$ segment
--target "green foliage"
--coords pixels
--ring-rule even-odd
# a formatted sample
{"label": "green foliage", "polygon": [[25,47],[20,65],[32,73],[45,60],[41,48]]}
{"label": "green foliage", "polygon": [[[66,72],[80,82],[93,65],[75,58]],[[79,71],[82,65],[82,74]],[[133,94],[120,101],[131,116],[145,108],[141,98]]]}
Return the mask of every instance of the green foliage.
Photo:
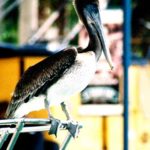
{"label": "green foliage", "polygon": [[78,22],[78,18],[73,6],[72,3],[69,3],[66,9],[67,13],[67,17],[66,15],[67,18],[67,22],[68,20],[67,25],[68,29],[74,28],[72,27]]}
{"label": "green foliage", "polygon": [[4,42],[17,43],[18,42],[18,38],[17,34],[18,36],[17,28],[14,24],[8,21],[7,20],[4,24],[3,22],[3,31],[1,31],[0,37],[0,41]]}
{"label": "green foliage", "polygon": [[[6,15],[1,22],[0,25],[1,30],[0,31],[0,41],[3,42],[17,43],[18,41],[18,8],[14,8],[11,12]],[[13,0],[9,0],[5,6],[4,6],[3,11],[4,13],[6,9],[14,2]]]}

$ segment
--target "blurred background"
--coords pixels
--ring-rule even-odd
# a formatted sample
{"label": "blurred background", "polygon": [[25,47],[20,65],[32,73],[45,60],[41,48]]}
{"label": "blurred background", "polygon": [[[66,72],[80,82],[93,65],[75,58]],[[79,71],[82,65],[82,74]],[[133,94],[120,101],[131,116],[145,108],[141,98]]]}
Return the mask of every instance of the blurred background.
{"label": "blurred background", "polygon": [[[0,0],[0,86],[0,117],[2,119],[16,84],[23,73],[27,68],[45,58],[48,54],[62,49],[70,45],[86,47],[88,42],[88,35],[85,29],[79,21],[72,4],[72,0]],[[78,138],[70,142],[67,149],[72,150],[80,149],[81,150],[122,150],[124,146],[123,137],[123,112],[124,108],[123,101],[123,81],[124,77],[123,66],[123,55],[124,51],[123,46],[123,38],[124,34],[123,27],[123,1],[117,0],[100,0],[101,16],[108,45],[111,53],[114,66],[114,70],[111,71],[103,55],[102,55],[98,64],[97,70],[95,75],[91,82],[86,89],[70,98],[69,105],[71,112],[75,119],[82,123],[84,127],[81,131]],[[131,61],[129,69],[129,128],[128,132],[129,150],[150,150],[150,132],[149,128],[150,124],[150,63],[150,12],[148,0],[132,0],[131,5],[132,12],[131,21]],[[66,131],[60,131],[57,138],[51,136],[46,132],[34,134],[21,135],[16,145],[15,149],[20,149],[20,145],[26,149],[23,145],[25,145],[30,149],[34,150],[38,149],[30,144],[41,145],[43,149],[57,150],[66,134]],[[31,113],[27,116],[34,118],[47,118],[49,114],[44,110]],[[58,106],[51,109],[52,114],[58,118],[65,119],[60,107]],[[28,138],[31,137],[31,143],[26,143]],[[38,140],[34,141],[34,135]]]}

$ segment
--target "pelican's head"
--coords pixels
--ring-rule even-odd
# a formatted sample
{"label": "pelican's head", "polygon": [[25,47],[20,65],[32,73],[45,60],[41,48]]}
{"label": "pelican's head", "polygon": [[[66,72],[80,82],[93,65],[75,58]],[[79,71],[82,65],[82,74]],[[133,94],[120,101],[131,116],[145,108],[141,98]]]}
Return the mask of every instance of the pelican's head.
{"label": "pelican's head", "polygon": [[80,19],[86,27],[89,33],[90,34],[91,34],[98,37],[99,44],[101,47],[99,51],[103,51],[103,52],[105,56],[107,61],[111,68],[112,69],[113,67],[111,59],[109,50],[106,44],[103,32],[103,28],[100,16],[99,1],[100,0],[74,0],[74,5],[78,15]]}

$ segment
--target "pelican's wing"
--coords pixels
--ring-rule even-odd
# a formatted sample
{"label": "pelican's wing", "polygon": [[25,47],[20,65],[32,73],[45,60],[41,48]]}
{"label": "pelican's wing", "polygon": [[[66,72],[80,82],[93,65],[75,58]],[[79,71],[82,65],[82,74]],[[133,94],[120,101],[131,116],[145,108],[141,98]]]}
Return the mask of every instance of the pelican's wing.
{"label": "pelican's wing", "polygon": [[50,85],[50,83],[53,84],[62,76],[64,72],[74,64],[76,58],[77,52],[78,51],[74,48],[69,48],[71,49],[66,49],[55,54],[54,55],[47,58],[33,66],[28,68],[25,72],[20,80],[16,86],[15,90],[10,103],[8,107],[6,112],[6,116],[7,118],[11,118],[16,110],[22,103],[26,103],[31,97],[35,95],[37,96],[41,90],[44,92],[45,87],[47,84]]}

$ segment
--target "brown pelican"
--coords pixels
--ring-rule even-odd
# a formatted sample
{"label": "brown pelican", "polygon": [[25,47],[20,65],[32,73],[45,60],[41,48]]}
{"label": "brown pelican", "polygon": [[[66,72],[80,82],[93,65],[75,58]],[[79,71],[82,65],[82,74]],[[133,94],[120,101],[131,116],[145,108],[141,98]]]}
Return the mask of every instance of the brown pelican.
{"label": "brown pelican", "polygon": [[[92,78],[96,70],[96,64],[99,59],[103,50],[103,52],[111,68],[112,68],[112,65],[110,57],[109,51],[105,43],[100,15],[99,10],[99,4],[98,0],[74,0],[74,5],[77,13],[80,19],[83,23],[88,32],[90,40],[88,45],[85,49],[72,47],[64,49],[52,55],[38,63],[33,66],[29,67],[25,72],[20,80],[16,86],[15,90],[10,103],[7,110],[6,115],[7,118],[18,118],[22,117],[32,111],[33,111],[45,108],[47,109],[50,115],[49,107],[53,105],[61,104],[64,111],[69,121],[70,116],[66,109],[64,101],[72,95],[83,90],[88,84]],[[54,122],[54,129],[56,124]],[[55,135],[57,133],[54,131]]]}

